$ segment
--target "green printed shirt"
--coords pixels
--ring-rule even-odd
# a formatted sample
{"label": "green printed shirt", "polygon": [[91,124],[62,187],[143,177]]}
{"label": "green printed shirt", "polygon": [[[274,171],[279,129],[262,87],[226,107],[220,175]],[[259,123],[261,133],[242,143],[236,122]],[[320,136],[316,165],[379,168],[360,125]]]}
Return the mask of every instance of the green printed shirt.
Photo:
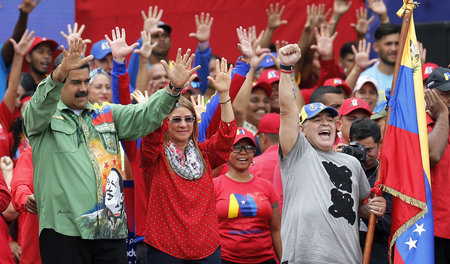
{"label": "green printed shirt", "polygon": [[25,134],[28,137],[33,150],[34,178],[34,189],[38,208],[39,230],[49,228],[67,236],[80,236],[84,239],[120,239],[128,237],[123,192],[122,174],[119,150],[120,140],[134,140],[150,133],[162,125],[163,119],[170,113],[177,99],[170,95],[164,90],[160,90],[150,97],[148,102],[136,105],[96,104],[88,104],[79,116],[59,100],[61,90],[64,84],[54,82],[50,75],[41,82],[31,100],[23,112]]}

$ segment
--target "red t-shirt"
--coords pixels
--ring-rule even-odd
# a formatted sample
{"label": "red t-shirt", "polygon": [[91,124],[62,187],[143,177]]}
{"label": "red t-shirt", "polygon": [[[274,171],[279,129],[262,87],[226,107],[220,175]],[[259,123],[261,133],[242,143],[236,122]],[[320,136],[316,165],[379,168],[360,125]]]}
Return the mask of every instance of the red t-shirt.
{"label": "red t-shirt", "polygon": [[270,228],[270,223],[272,215],[272,204],[278,201],[278,196],[273,188],[271,183],[264,179],[254,177],[248,182],[237,182],[224,175],[222,175],[214,179],[214,184],[216,199],[216,208],[219,225],[220,241],[222,246],[221,251],[221,255],[222,259],[233,262],[244,263],[260,263],[272,259],[276,257],[273,246]]}
{"label": "red t-shirt", "polygon": [[250,166],[249,169],[250,174],[268,180],[269,182],[273,182],[273,177],[275,168],[278,163],[279,165],[278,149],[278,145],[272,145],[261,154],[253,159],[254,165]]}
{"label": "red t-shirt", "polygon": [[[450,239],[450,208],[448,204],[450,197],[450,186],[448,182],[450,170],[450,135],[447,142],[447,146],[441,159],[435,166],[431,167],[431,180],[432,196],[433,206],[434,228],[435,236],[447,239]],[[433,129],[435,123],[427,113],[427,129],[429,134]]]}
{"label": "red t-shirt", "polygon": [[14,176],[11,183],[12,202],[16,211],[20,212],[19,219],[19,232],[18,241],[22,248],[22,253],[20,263],[26,264],[29,263],[41,263],[39,244],[39,223],[37,214],[33,214],[26,211],[26,203],[29,195],[34,194],[33,179],[33,174],[32,151],[30,147],[24,150],[21,154],[14,169]]}
{"label": "red t-shirt", "polygon": [[165,155],[164,140],[164,135],[168,128],[167,118],[162,127],[142,138],[141,154],[143,174],[149,185],[148,211],[147,209],[145,242],[158,249],[170,255],[180,259],[193,260],[202,259],[212,254],[220,246],[219,233],[215,205],[214,189],[212,178],[212,169],[226,162],[232,149],[237,127],[235,121],[228,124],[221,122],[218,131],[209,139],[198,145],[203,156],[205,165],[202,177],[197,180],[187,180],[177,175],[171,168]]}
{"label": "red t-shirt", "polygon": [[275,167],[274,172],[273,181],[272,183],[275,190],[279,196],[279,203],[280,211],[282,214],[283,200],[283,187],[280,168],[279,162]]}

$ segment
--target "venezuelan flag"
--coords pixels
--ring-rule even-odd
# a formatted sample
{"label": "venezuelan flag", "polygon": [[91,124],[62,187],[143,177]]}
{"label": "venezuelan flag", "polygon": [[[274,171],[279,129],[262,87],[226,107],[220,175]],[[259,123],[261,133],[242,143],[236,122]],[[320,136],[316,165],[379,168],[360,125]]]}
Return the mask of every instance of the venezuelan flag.
{"label": "venezuelan flag", "polygon": [[245,217],[252,217],[256,216],[258,206],[254,198],[252,195],[247,193],[247,195],[240,194],[236,193],[232,193],[231,195],[230,193],[229,209],[228,218]]}
{"label": "venezuelan flag", "polygon": [[388,105],[391,109],[381,156],[380,171],[380,180],[385,191],[393,195],[392,202],[391,232],[389,256],[394,263],[434,263],[434,235],[430,181],[430,170],[424,96],[422,80],[421,65],[413,18],[411,13],[411,19],[404,47],[394,93],[389,100]]}

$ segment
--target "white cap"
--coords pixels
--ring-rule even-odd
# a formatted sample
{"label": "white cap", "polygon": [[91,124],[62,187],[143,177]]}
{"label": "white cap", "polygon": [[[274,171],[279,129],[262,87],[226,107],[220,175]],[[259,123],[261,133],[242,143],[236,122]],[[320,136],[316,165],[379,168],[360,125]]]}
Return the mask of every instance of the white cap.
{"label": "white cap", "polygon": [[366,83],[372,83],[375,87],[378,92],[378,84],[376,80],[372,77],[367,75],[364,76],[360,76],[357,81],[355,87],[353,91],[353,95],[355,95],[356,92],[361,89],[362,86]]}

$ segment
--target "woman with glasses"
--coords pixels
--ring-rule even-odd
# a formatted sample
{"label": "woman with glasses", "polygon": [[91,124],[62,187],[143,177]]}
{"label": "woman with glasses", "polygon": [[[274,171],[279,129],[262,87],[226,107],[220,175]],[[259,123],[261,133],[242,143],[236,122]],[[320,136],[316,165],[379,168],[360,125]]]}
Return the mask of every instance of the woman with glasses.
{"label": "woman with glasses", "polygon": [[[220,99],[221,113],[221,122],[218,132],[205,142],[197,144],[198,126],[193,105],[189,100],[181,97],[175,107],[159,129],[143,138],[141,152],[143,174],[147,181],[148,201],[145,242],[149,244],[147,254],[150,263],[220,263],[220,244],[215,205],[214,189],[212,178],[212,170],[227,161],[235,137],[236,127],[229,92],[231,81],[231,69],[227,70],[226,59],[216,60],[217,74],[215,80],[210,77],[208,79],[216,90]],[[163,63],[170,80],[171,78],[168,65]]]}
{"label": "woman with glasses", "polygon": [[222,264],[237,263],[253,263],[276,264],[281,258],[281,242],[280,233],[281,217],[278,202],[278,195],[269,181],[249,173],[249,168],[253,162],[256,144],[252,133],[244,128],[238,128],[232,151],[229,156],[229,172],[214,179],[214,184],[216,200],[216,209],[218,218],[222,255]]}

